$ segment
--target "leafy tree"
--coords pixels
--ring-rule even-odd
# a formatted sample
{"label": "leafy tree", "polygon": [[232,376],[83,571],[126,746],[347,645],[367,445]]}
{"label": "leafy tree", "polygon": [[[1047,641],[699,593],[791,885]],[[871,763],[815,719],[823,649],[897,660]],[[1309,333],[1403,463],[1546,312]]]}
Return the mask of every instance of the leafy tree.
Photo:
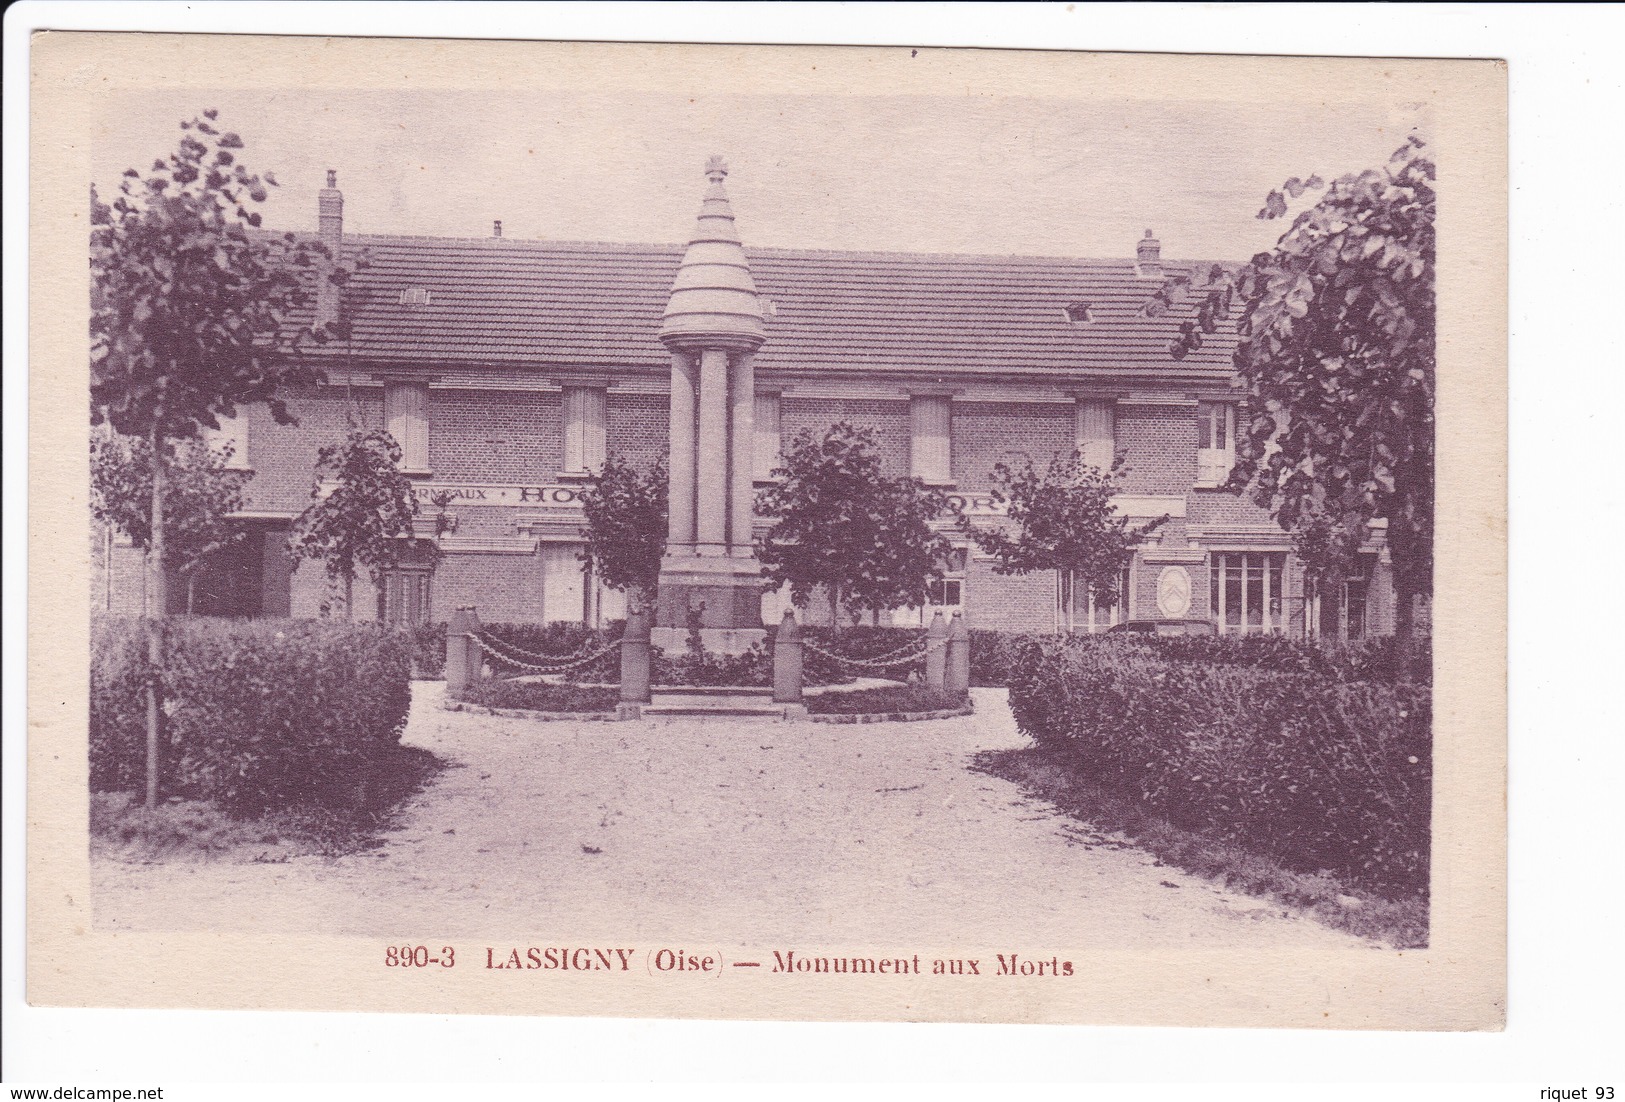
{"label": "leafy tree", "polygon": [[757,541],[756,554],[774,585],[790,584],[793,603],[804,609],[818,586],[828,593],[832,623],[840,625],[842,609],[854,614],[922,603],[928,582],[942,576],[942,563],[951,550],[950,542],[930,528],[930,521],[953,513],[946,495],[911,477],[890,478],[883,473],[874,431],[842,422],[831,427],[821,438],[806,429],[794,438],[774,474],[780,480],[757,495],[757,512],[776,518],[773,527]]}
{"label": "leafy tree", "polygon": [[[1064,585],[1071,586],[1078,577],[1098,602],[1111,604],[1118,599],[1119,579],[1139,542],[1170,519],[1166,516],[1135,524],[1114,509],[1111,499],[1120,491],[1116,480],[1124,468],[1124,456],[1117,455],[1108,471],[1087,463],[1079,452],[1054,456],[1042,472],[1029,458],[1016,467],[1000,462],[991,473],[993,499],[1007,503],[1007,516],[1016,529],[1014,537],[1004,528],[965,526],[980,549],[994,557],[994,571],[1002,575],[1023,574],[1036,570],[1059,570]],[[1071,598],[1066,601],[1070,624]]]}
{"label": "leafy tree", "polygon": [[311,503],[294,523],[288,545],[295,558],[321,558],[330,581],[342,584],[346,619],[353,617],[353,583],[358,570],[364,569],[375,584],[380,583],[384,571],[400,562],[406,554],[436,547],[431,541],[412,539],[412,519],[417,509],[411,480],[398,470],[403,452],[388,431],[355,429],[341,442],[320,448]]}
{"label": "leafy tree", "polygon": [[626,592],[637,601],[648,602],[656,592],[667,527],[668,478],[664,462],[659,462],[644,472],[623,458],[611,455],[580,495],[587,524],[582,531],[587,546],[580,556],[609,587]]}
{"label": "leafy tree", "polygon": [[[1258,217],[1271,220],[1286,215],[1289,201],[1325,188],[1320,201],[1299,213],[1273,249],[1232,274],[1220,273],[1170,349],[1180,359],[1238,310],[1235,365],[1248,395],[1248,418],[1239,432],[1231,488],[1246,492],[1294,534],[1296,549],[1315,575],[1327,579],[1345,576],[1373,521],[1385,521],[1398,603],[1395,631],[1404,647],[1412,636],[1416,598],[1432,593],[1434,507],[1435,289],[1435,167],[1414,135],[1382,167],[1324,182],[1294,178],[1269,195]],[[1164,309],[1186,290],[1171,283],[1151,306]]]}
{"label": "leafy tree", "polygon": [[[264,201],[275,177],[251,173],[237,161],[242,139],[215,126],[217,112],[210,110],[181,124],[182,136],[168,159],[155,160],[146,176],[128,168],[113,202],[105,205],[92,185],[90,246],[91,286],[90,359],[92,424],[108,423],[122,435],[140,438],[163,461],[173,441],[193,439],[247,402],[266,400],[279,423],[291,420],[277,393],[281,387],[313,382],[318,376],[295,356],[298,333],[286,324],[290,313],[308,301],[307,276],[322,253],[317,244],[256,232],[262,217],[250,207]],[[151,590],[158,615],[149,626],[149,658],[156,670],[164,662],[161,619],[167,600],[163,563],[167,562],[165,514],[167,461],[152,464],[150,519]],[[148,686],[146,803],[156,805],[160,703],[156,676]]]}
{"label": "leafy tree", "polygon": [[[215,449],[196,439],[174,443],[165,458],[166,510],[165,569],[186,580],[186,611],[193,612],[197,571],[211,556],[243,538],[244,531],[226,518],[244,506],[244,488],[253,472],[227,469],[234,450],[229,443]],[[96,519],[121,531],[145,555],[152,546],[151,509],[154,453],[146,440],[99,433],[91,439],[91,508]]]}

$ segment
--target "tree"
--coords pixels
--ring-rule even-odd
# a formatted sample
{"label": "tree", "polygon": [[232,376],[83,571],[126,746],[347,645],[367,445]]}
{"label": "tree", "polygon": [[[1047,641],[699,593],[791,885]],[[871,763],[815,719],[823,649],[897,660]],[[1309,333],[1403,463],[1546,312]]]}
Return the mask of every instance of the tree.
{"label": "tree", "polygon": [[628,593],[635,601],[649,602],[656,592],[667,527],[668,476],[664,463],[659,461],[647,470],[641,470],[620,456],[610,456],[580,496],[587,524],[582,531],[587,547],[579,554],[584,563],[589,563],[606,586]]}
{"label": "tree", "polygon": [[1087,463],[1079,452],[1054,456],[1042,472],[1029,458],[1016,467],[1000,462],[991,473],[993,499],[1008,503],[1007,516],[1016,529],[1014,537],[1003,528],[976,528],[964,523],[979,548],[994,557],[994,572],[1005,575],[1052,569],[1060,572],[1068,615],[1067,631],[1071,632],[1072,588],[1079,577],[1097,602],[1109,604],[1118,600],[1119,578],[1131,559],[1135,547],[1170,518],[1166,516],[1136,524],[1116,511],[1111,501],[1119,491],[1116,479],[1124,469],[1124,456],[1117,455],[1108,471]]}
{"label": "tree", "polygon": [[431,541],[412,539],[412,518],[417,509],[411,480],[398,470],[403,452],[388,431],[355,429],[341,442],[320,448],[311,503],[295,521],[288,545],[295,558],[321,558],[330,581],[342,584],[346,619],[353,617],[353,583],[358,570],[364,569],[376,585],[386,570],[400,562],[406,554],[435,547]]}
{"label": "tree", "polygon": [[[174,443],[165,458],[166,510],[165,569],[186,580],[188,616],[194,609],[197,571],[215,554],[241,539],[245,532],[226,518],[244,507],[244,489],[253,472],[227,469],[234,450],[229,443],[215,449],[196,439]],[[151,511],[154,454],[146,440],[103,433],[93,436],[91,448],[91,505],[94,518],[121,531],[145,555],[152,547]]]}
{"label": "tree", "polygon": [[[154,161],[147,176],[128,168],[111,205],[102,203],[93,184],[91,191],[90,265],[92,270],[90,352],[92,424],[108,423],[121,434],[142,439],[158,460],[152,466],[150,517],[151,590],[157,614],[148,629],[149,659],[156,672],[163,666],[162,616],[166,605],[165,478],[171,441],[193,439],[247,402],[265,400],[280,424],[292,420],[278,396],[280,388],[317,381],[318,375],[295,356],[297,333],[286,324],[289,314],[307,301],[306,275],[322,253],[318,245],[256,232],[262,217],[249,207],[264,201],[275,177],[250,173],[237,159],[241,138],[215,128],[216,111],[180,124],[183,134],[169,158]],[[156,805],[160,703],[157,672],[147,692],[147,804]]]}
{"label": "tree", "polygon": [[[1435,291],[1435,167],[1414,135],[1394,153],[1385,167],[1340,177],[1327,186],[1317,177],[1290,180],[1268,196],[1259,219],[1280,219],[1305,192],[1326,190],[1318,202],[1299,213],[1271,252],[1259,254],[1236,273],[1219,276],[1170,349],[1180,359],[1238,310],[1235,365],[1247,393],[1248,416],[1237,436],[1237,461],[1229,484],[1272,512],[1316,577],[1342,578],[1375,522],[1385,522],[1398,605],[1395,633],[1405,647],[1412,636],[1416,598],[1432,593],[1434,503]],[[1152,310],[1165,309],[1184,289],[1173,283],[1154,301]]]}
{"label": "tree", "polygon": [[928,582],[943,577],[942,563],[951,550],[950,542],[930,528],[930,521],[954,514],[946,495],[911,477],[888,478],[883,472],[874,431],[842,422],[831,427],[821,438],[806,429],[795,437],[774,474],[778,481],[757,496],[757,512],[777,519],[771,529],[757,541],[756,554],[774,585],[790,584],[793,603],[804,609],[818,586],[828,593],[832,623],[840,625],[842,608],[854,614],[922,603]]}

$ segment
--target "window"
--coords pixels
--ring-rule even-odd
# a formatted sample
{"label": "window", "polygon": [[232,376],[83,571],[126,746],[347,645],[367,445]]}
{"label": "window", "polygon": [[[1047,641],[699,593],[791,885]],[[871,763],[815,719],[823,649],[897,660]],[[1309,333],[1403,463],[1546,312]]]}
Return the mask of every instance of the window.
{"label": "window", "polygon": [[1076,445],[1085,463],[1105,471],[1110,471],[1115,451],[1115,403],[1110,400],[1078,399],[1076,413]]}
{"label": "window", "polygon": [[928,608],[956,608],[962,605],[962,587],[963,583],[961,579],[941,578],[928,581],[927,596]]}
{"label": "window", "polygon": [[951,399],[945,395],[915,395],[911,401],[911,460],[912,474],[930,484],[951,484]]}
{"label": "window", "polygon": [[429,473],[428,444],[428,386],[427,382],[407,381],[403,382],[385,382],[385,416],[387,429],[402,451],[402,470],[409,473]]}
{"label": "window", "polygon": [[563,393],[564,421],[563,468],[566,473],[583,474],[595,471],[604,464],[606,453],[607,395],[602,387],[566,386]]}
{"label": "window", "polygon": [[1198,443],[1197,486],[1213,487],[1221,485],[1228,479],[1234,462],[1235,407],[1232,403],[1198,403]]}
{"label": "window", "polygon": [[415,626],[429,622],[431,614],[430,590],[431,572],[426,569],[407,568],[386,570],[383,574],[378,592],[378,620],[393,626]]}
{"label": "window", "polygon": [[229,418],[219,417],[219,428],[203,432],[203,441],[210,450],[221,450],[229,447],[231,452],[224,465],[229,470],[251,470],[249,455],[249,436],[251,409],[249,403],[237,406],[234,416]]}
{"label": "window", "polygon": [[753,480],[763,481],[772,479],[772,471],[779,465],[781,446],[780,398],[777,393],[758,393],[754,396],[753,423],[754,435]]}
{"label": "window", "polygon": [[1284,584],[1285,552],[1214,552],[1210,557],[1210,614],[1220,633],[1282,633],[1285,629],[1283,612],[1285,593]]}
{"label": "window", "polygon": [[1084,632],[1092,634],[1102,632],[1127,618],[1126,603],[1129,590],[1129,572],[1126,566],[1118,578],[1117,599],[1111,603],[1098,600],[1091,591],[1086,579],[1075,572],[1065,571],[1059,573],[1058,629],[1069,633]]}
{"label": "window", "polygon": [[1370,556],[1361,555],[1355,570],[1340,583],[1315,585],[1310,604],[1310,632],[1314,637],[1355,642],[1366,637],[1370,568]]}

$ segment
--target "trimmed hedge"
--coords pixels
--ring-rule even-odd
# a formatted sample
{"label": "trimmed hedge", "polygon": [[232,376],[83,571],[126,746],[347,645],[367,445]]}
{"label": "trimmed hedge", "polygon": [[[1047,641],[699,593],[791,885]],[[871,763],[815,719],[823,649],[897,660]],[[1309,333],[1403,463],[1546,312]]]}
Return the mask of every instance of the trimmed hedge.
{"label": "trimmed hedge", "polygon": [[[369,624],[329,620],[243,621],[188,619],[166,621],[160,777],[165,794],[216,800],[229,809],[250,811],[297,804],[335,806],[358,800],[381,755],[397,748],[410,706],[411,650],[404,634]],[[91,788],[100,791],[140,789],[145,780],[145,686],[149,677],[145,620],[99,616],[92,624],[89,751]]]}
{"label": "trimmed hedge", "polygon": [[804,698],[808,714],[924,713],[962,708],[966,703],[966,695],[934,690],[917,683],[904,685],[812,694]]}
{"label": "trimmed hedge", "polygon": [[1265,852],[1292,868],[1309,873],[1324,870],[1380,891],[1419,895],[1427,890],[1431,805],[1431,691],[1427,684],[1342,680],[1317,672],[1277,672],[1238,663],[1199,662],[1187,657],[1183,637],[1173,659],[1159,654],[1165,641],[1098,639],[1030,639],[1017,646],[1010,686],[1010,703],[1021,730],[1052,750],[1091,784],[1136,804],[1178,826]]}

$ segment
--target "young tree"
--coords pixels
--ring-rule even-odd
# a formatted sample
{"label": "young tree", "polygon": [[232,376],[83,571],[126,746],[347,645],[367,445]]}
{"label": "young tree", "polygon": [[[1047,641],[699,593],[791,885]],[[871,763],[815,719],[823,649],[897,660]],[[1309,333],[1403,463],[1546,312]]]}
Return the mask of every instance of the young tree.
{"label": "young tree", "polygon": [[398,470],[403,452],[388,431],[354,429],[343,442],[320,448],[311,503],[297,519],[289,538],[289,549],[296,558],[321,558],[330,581],[342,584],[346,619],[353,617],[353,583],[358,570],[364,569],[375,584],[380,583],[384,571],[401,561],[407,553],[435,547],[430,541],[412,539],[412,518],[417,510],[411,480]]}
{"label": "young tree", "polygon": [[[197,571],[215,554],[241,539],[245,533],[226,518],[244,506],[244,487],[253,473],[226,468],[234,451],[229,444],[214,449],[198,439],[173,443],[165,460],[166,510],[165,567],[186,582],[186,611],[189,616],[194,610]],[[121,531],[145,555],[152,548],[151,505],[154,472],[153,453],[147,440],[97,433],[91,443],[91,509],[96,519]]]}
{"label": "young tree", "polygon": [[[155,670],[163,667],[162,617],[165,606],[165,517],[167,454],[172,441],[193,439],[247,402],[266,400],[279,423],[292,420],[277,396],[280,388],[314,381],[318,375],[297,360],[288,315],[307,301],[307,276],[321,253],[318,245],[254,232],[262,217],[250,207],[264,201],[275,177],[251,173],[236,160],[243,143],[236,134],[217,130],[215,110],[181,124],[182,137],[167,159],[154,161],[147,175],[127,169],[112,204],[103,204],[92,186],[90,243],[91,289],[90,358],[92,424],[107,423],[123,435],[141,438],[160,460],[152,465],[150,516],[151,590],[157,615],[149,625],[149,656]],[[146,800],[156,805],[160,702],[156,674],[148,688]]]}
{"label": "young tree", "polygon": [[1079,577],[1096,601],[1109,604],[1118,600],[1119,579],[1139,542],[1170,519],[1166,516],[1135,524],[1115,510],[1111,500],[1119,491],[1116,479],[1124,468],[1124,457],[1118,454],[1108,471],[1085,462],[1079,452],[1055,456],[1041,472],[1029,458],[1016,467],[999,462],[991,474],[993,498],[1008,504],[1007,516],[1015,528],[1015,535],[1000,527],[974,527],[964,521],[979,549],[995,557],[994,571],[1002,575],[1025,574],[1035,570],[1057,570],[1062,579],[1068,612],[1067,631],[1071,631],[1072,588]]}
{"label": "young tree", "polygon": [[625,592],[637,603],[648,605],[656,592],[667,527],[668,479],[664,461],[657,461],[649,470],[641,470],[622,457],[610,456],[580,495],[587,526],[581,530],[587,546],[580,556],[609,587]]}
{"label": "young tree", "polygon": [[[1289,200],[1325,188],[1321,200],[1299,214],[1271,252],[1259,254],[1235,274],[1219,276],[1170,350],[1176,358],[1186,355],[1240,306],[1235,366],[1247,390],[1249,417],[1240,432],[1231,488],[1247,492],[1295,536],[1295,547],[1314,573],[1326,579],[1344,576],[1373,521],[1385,521],[1398,603],[1395,632],[1404,646],[1411,638],[1416,598],[1431,595],[1434,515],[1435,281],[1435,165],[1424,153],[1425,143],[1413,135],[1384,167],[1325,182],[1293,178],[1271,194],[1257,217],[1270,220],[1287,214]],[[1163,309],[1184,290],[1172,285],[1157,297],[1152,310]]]}
{"label": "young tree", "polygon": [[790,583],[793,603],[804,609],[816,588],[822,585],[828,594],[832,623],[839,626],[843,609],[854,614],[922,603],[928,583],[943,576],[942,563],[951,550],[950,542],[930,528],[930,521],[953,514],[946,495],[911,477],[888,478],[883,472],[874,431],[842,422],[831,427],[821,438],[806,429],[795,437],[774,474],[780,480],[757,495],[757,512],[776,518],[773,526],[756,544],[756,554],[773,584]]}

